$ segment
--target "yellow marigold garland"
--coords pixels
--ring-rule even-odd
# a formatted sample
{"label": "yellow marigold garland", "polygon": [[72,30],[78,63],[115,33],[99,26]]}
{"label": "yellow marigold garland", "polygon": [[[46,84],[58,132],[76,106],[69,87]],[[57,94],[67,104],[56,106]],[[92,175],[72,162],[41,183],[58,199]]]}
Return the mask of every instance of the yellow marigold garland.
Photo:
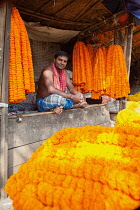
{"label": "yellow marigold garland", "polygon": [[126,123],[112,127],[107,128],[99,126],[90,126],[67,128],[61,130],[56,133],[39,147],[29,160],[19,168],[18,172],[10,177],[5,187],[6,192],[8,193],[13,202],[14,209],[28,210],[35,209],[75,209],[79,210],[84,209],[101,210],[105,209],[110,210],[123,209],[131,210],[136,209],[140,204],[140,125],[140,121]]}
{"label": "yellow marigold garland", "polygon": [[[18,102],[26,99],[25,94],[27,94],[35,92],[34,76],[32,60],[30,45],[26,29],[23,20],[22,20],[18,11],[14,6],[12,9],[11,27],[10,40],[10,62],[9,83],[9,103],[16,103]],[[16,55],[15,58],[15,67],[17,68],[12,67],[14,62],[13,59],[14,55]],[[12,85],[11,81],[15,81],[14,82],[15,85]],[[17,79],[12,79],[15,78]]]}
{"label": "yellow marigold garland", "polygon": [[118,113],[117,118],[116,120],[117,124],[121,124],[129,121],[133,121],[140,120],[140,102],[130,101],[131,102],[127,102],[126,107],[127,108],[122,110]]}
{"label": "yellow marigold garland", "polygon": [[137,93],[133,95],[128,95],[128,96],[127,100],[130,101],[136,101],[136,102],[140,101],[140,92]]}

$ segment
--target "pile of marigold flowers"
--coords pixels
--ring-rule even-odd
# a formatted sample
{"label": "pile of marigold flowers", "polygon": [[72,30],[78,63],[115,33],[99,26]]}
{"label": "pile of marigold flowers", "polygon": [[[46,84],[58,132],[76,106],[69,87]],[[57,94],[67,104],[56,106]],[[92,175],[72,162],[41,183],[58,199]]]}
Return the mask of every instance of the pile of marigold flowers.
{"label": "pile of marigold flowers", "polygon": [[137,94],[132,95],[128,95],[128,96],[127,100],[130,101],[136,101],[136,102],[140,101],[140,92],[135,93]]}
{"label": "pile of marigold flowers", "polygon": [[26,94],[29,94],[35,92],[34,74],[32,61],[32,57],[28,35],[26,30],[25,25],[18,11],[14,6],[12,9],[11,20],[10,41],[10,59],[9,80],[9,103],[17,103],[26,99]]}
{"label": "pile of marigold flowers", "polygon": [[25,164],[21,165],[17,173],[13,175],[8,179],[5,189],[8,194],[13,201],[14,210],[30,210],[34,209],[39,210],[45,210],[49,209],[62,210],[133,210],[140,206],[140,121],[136,121],[134,122],[129,122],[112,127],[90,126],[66,128],[57,132],[50,138],[40,146],[32,156]]}
{"label": "pile of marigold flowers", "polygon": [[98,48],[97,50],[93,50],[92,45],[88,44],[87,46],[82,42],[76,42],[73,52],[73,83],[77,90],[82,92],[83,93],[91,92],[92,94],[92,98],[95,99],[100,99],[102,95],[107,95],[113,98],[116,98],[127,97],[130,92],[130,88],[128,80],[128,76],[127,71],[126,64],[122,48],[120,45],[110,45],[108,49],[104,47]]}
{"label": "pile of marigold flowers", "polygon": [[121,110],[118,114],[116,119],[116,123],[119,124],[124,123],[128,121],[133,121],[140,120],[140,100],[139,102],[133,101],[128,101],[126,104],[126,109]]}

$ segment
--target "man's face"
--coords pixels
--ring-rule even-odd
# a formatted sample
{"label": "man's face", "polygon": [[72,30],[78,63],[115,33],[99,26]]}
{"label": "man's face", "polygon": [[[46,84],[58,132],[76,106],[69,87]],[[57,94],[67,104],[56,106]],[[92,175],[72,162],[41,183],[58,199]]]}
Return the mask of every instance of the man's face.
{"label": "man's face", "polygon": [[68,58],[65,56],[58,56],[58,57],[54,59],[54,63],[56,68],[59,70],[65,69],[65,68],[67,64]]}

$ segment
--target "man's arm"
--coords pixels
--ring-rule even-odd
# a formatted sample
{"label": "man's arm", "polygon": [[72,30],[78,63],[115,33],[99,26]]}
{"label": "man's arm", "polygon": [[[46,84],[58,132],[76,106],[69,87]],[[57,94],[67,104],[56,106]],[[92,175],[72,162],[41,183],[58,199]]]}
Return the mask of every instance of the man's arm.
{"label": "man's arm", "polygon": [[44,71],[43,74],[44,81],[45,87],[46,87],[49,94],[57,94],[65,98],[71,99],[78,103],[80,100],[81,99],[80,96],[76,95],[78,96],[74,97],[73,98],[72,94],[66,93],[54,87],[53,80],[53,74],[51,70],[46,70],[48,71]]}

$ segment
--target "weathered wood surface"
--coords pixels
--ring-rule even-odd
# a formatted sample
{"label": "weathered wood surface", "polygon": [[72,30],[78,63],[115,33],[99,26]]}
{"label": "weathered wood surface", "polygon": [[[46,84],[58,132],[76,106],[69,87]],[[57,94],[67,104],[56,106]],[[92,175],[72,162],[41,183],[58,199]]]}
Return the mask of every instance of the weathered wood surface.
{"label": "weathered wood surface", "polygon": [[41,115],[34,116],[30,116],[22,117],[22,122],[18,123],[16,118],[9,119],[9,124],[8,133],[9,131],[8,140],[9,153],[8,158],[8,171],[9,169],[8,176],[9,176],[13,173],[15,173],[20,165],[24,163],[30,158],[32,153],[46,140],[50,137],[57,131],[63,128],[68,127],[79,127],[87,125],[99,125],[107,127],[111,125],[109,112],[105,105],[91,105],[84,109],[73,109],[65,111],[60,115],[52,113],[40,113]]}
{"label": "weathered wood surface", "polygon": [[[1,3],[0,10],[0,26],[2,26],[1,30],[0,31],[0,52],[1,50],[0,57],[0,95],[0,99],[3,103],[8,104],[8,87],[9,63],[10,35],[10,23],[11,9],[11,5],[10,1],[9,1],[2,4]],[[8,108],[6,107],[2,107],[1,110],[1,122],[0,131],[1,129],[0,136],[0,171],[1,175],[0,188],[0,197],[2,198],[6,198],[7,196],[3,188],[3,186],[6,182],[7,181],[8,161]]]}
{"label": "weathered wood surface", "polygon": [[1,5],[0,6],[0,18],[1,16],[0,21],[0,103],[1,101],[1,96],[2,92],[1,94],[2,79],[3,63],[3,57],[4,51],[3,53],[4,49],[4,38],[5,26],[5,22],[6,8],[4,4],[3,4]]}

